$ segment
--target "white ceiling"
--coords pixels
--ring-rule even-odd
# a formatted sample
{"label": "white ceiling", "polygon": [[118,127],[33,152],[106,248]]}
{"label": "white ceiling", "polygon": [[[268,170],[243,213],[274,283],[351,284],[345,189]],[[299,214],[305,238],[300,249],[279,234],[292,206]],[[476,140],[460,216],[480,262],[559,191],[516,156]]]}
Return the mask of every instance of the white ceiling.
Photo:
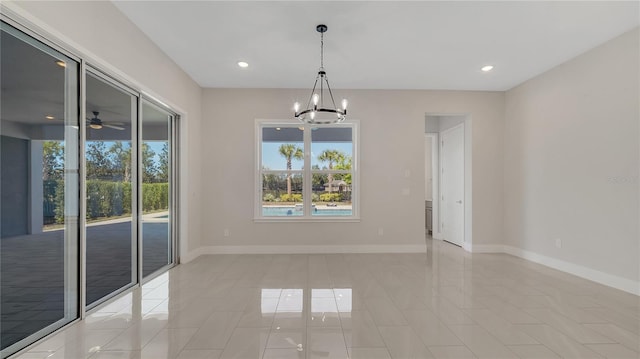
{"label": "white ceiling", "polygon": [[[325,68],[333,88],[383,89],[507,90],[535,76],[639,25],[639,1],[616,2],[570,1],[566,2],[550,1],[467,2],[449,1],[209,1],[114,1],[116,6],[199,84],[203,87],[258,88],[306,88],[311,87],[319,64],[319,34],[315,31],[316,24],[327,24],[329,29],[325,36]],[[480,67],[490,63],[496,67],[490,74],[481,72]],[[250,68],[242,69],[235,64],[240,60],[248,61]]]}

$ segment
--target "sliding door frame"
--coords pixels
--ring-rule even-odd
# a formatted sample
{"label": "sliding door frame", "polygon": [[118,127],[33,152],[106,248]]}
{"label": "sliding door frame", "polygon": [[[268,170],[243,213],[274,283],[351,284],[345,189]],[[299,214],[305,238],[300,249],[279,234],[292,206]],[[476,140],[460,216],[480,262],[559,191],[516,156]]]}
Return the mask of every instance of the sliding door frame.
{"label": "sliding door frame", "polygon": [[[71,232],[68,228],[70,224],[65,221],[64,236],[63,266],[64,276],[63,282],[64,290],[63,310],[64,316],[60,319],[46,326],[10,345],[0,351],[0,357],[4,357],[22,352],[26,342],[27,348],[64,327],[81,320],[84,309],[80,301],[82,296],[83,288],[83,275],[81,263],[84,258],[83,249],[83,232],[81,228],[83,220],[83,204],[79,201],[76,209],[78,218],[74,227],[77,254],[75,260],[71,262],[69,254],[69,244],[67,238]],[[74,95],[77,106],[76,110],[79,129],[84,125],[80,119],[82,114],[83,96],[84,91],[83,82],[84,75],[83,68],[84,62],[81,58],[50,40],[39,31],[27,28],[15,20],[7,14],[3,6],[0,18],[2,25],[2,31],[53,57],[63,56],[73,61],[77,64],[75,85],[77,89]],[[81,135],[79,133],[75,150],[77,152],[76,161],[78,161],[77,176],[78,196],[82,195],[82,187],[81,182],[83,175],[83,155]],[[64,95],[64,102],[65,112],[73,110],[69,108],[71,89],[65,84]],[[78,292],[73,299],[68,298],[68,287],[73,280],[77,281],[74,286]],[[69,316],[69,312],[75,308],[75,317]],[[70,271],[76,271],[75,278],[70,278]],[[68,130],[65,122],[64,134],[66,135]],[[67,186],[65,168],[65,175],[64,186]],[[63,165],[67,166],[66,158]]]}
{"label": "sliding door frame", "polygon": [[[132,225],[131,232],[131,282],[124,286],[89,304],[85,301],[86,309],[90,310],[94,308],[125,291],[140,284],[138,272],[139,262],[139,244],[140,240],[139,235],[140,217],[138,214],[139,203],[138,196],[138,190],[139,168],[131,172],[131,197],[132,201],[131,206]],[[140,116],[141,112],[141,97],[139,92],[121,82],[95,67],[87,63],[85,75],[85,84],[86,82],[86,75],[91,75],[100,80],[134,97],[135,101],[136,110],[131,113],[136,115],[131,120],[131,164],[137,166],[140,164],[139,157],[139,153],[141,145],[138,141],[139,134],[138,127],[141,120]],[[85,110],[81,122],[85,124],[82,131],[83,143],[82,152],[85,153],[85,146],[87,142],[86,121],[83,120],[87,118],[86,107],[86,87],[85,90]],[[86,251],[84,252],[85,262],[85,297],[87,284],[86,267]],[[85,160],[85,170],[82,176],[85,180],[84,186],[86,191],[86,157]],[[81,202],[85,202],[85,215],[86,213],[86,192]],[[86,245],[86,222],[85,226],[80,230],[84,232]]]}

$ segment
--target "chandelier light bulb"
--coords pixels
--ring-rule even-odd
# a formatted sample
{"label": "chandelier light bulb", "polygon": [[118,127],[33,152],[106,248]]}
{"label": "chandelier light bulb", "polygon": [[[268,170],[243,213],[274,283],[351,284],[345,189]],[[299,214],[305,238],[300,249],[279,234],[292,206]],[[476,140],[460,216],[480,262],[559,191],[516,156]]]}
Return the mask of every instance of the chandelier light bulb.
{"label": "chandelier light bulb", "polygon": [[316,111],[312,111],[310,114],[311,121],[312,120],[314,120],[315,119]]}
{"label": "chandelier light bulb", "polygon": [[295,102],[294,105],[294,111],[297,113],[298,112],[300,108],[300,104],[299,102]]}
{"label": "chandelier light bulb", "polygon": [[346,110],[347,108],[348,103],[347,99],[343,99],[342,102],[342,106],[343,110]]}
{"label": "chandelier light bulb", "polygon": [[312,98],[313,104],[316,105],[317,105],[319,100],[319,96],[318,94],[314,94]]}

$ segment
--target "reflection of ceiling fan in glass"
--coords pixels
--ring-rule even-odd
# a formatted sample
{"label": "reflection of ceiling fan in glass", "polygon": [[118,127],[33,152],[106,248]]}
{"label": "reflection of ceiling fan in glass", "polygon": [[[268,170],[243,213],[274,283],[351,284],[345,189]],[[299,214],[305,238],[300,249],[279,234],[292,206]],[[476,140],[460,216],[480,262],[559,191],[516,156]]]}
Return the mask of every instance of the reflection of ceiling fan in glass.
{"label": "reflection of ceiling fan in glass", "polygon": [[104,127],[111,128],[117,130],[124,130],[125,128],[121,126],[125,124],[121,123],[117,123],[115,122],[103,123],[103,122],[99,117],[98,119],[99,112],[97,111],[93,111],[94,118],[87,118],[87,123],[90,128],[95,129],[101,129]]}

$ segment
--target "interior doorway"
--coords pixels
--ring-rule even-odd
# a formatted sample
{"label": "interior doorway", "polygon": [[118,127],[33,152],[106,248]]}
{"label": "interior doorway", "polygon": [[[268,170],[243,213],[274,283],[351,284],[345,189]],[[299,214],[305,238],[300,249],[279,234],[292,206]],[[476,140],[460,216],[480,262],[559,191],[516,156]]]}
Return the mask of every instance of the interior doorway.
{"label": "interior doorway", "polygon": [[425,127],[425,221],[427,234],[431,231],[433,239],[443,240],[462,247],[467,251],[471,251],[472,239],[471,227],[472,221],[471,198],[471,117],[465,114],[461,115],[451,114],[430,114],[426,116]]}

